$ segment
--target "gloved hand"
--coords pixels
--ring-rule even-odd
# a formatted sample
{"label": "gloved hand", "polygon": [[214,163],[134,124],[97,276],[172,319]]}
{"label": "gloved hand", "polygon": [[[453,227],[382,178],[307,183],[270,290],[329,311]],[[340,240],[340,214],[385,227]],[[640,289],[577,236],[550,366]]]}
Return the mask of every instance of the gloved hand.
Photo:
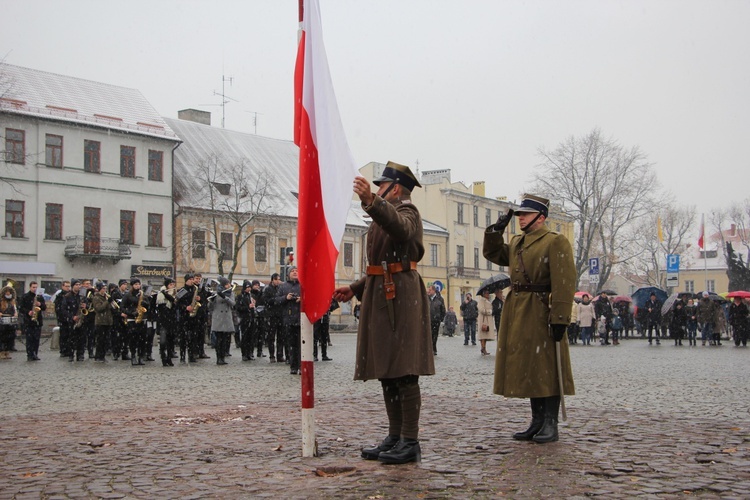
{"label": "gloved hand", "polygon": [[514,215],[514,210],[510,208],[505,215],[499,215],[499,216],[495,224],[491,226],[492,230],[498,232],[503,232],[508,225],[509,225],[511,220]]}
{"label": "gloved hand", "polygon": [[550,328],[551,328],[552,335],[555,341],[558,342],[562,340],[565,334],[566,330],[566,325],[560,324],[552,324]]}

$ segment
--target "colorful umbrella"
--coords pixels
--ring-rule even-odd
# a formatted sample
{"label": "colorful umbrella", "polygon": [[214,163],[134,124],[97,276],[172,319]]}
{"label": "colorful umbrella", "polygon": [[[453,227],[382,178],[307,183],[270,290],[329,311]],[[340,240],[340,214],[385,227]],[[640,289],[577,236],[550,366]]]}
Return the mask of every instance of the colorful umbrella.
{"label": "colorful umbrella", "polygon": [[749,291],[745,291],[739,290],[741,291],[737,291],[729,292],[726,296],[729,298],[739,297],[742,298],[750,298],[750,293]]}
{"label": "colorful umbrella", "polygon": [[632,302],[632,301],[631,297],[623,295],[619,295],[615,297],[614,296],[613,303],[620,302]]}

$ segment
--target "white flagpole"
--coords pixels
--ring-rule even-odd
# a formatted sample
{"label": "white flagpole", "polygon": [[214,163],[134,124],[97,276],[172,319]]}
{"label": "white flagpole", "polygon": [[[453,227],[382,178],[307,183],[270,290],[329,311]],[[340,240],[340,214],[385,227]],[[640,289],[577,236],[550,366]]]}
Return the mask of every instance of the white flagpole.
{"label": "white flagpole", "polygon": [[701,229],[702,233],[701,236],[703,243],[704,267],[704,290],[709,291],[708,287],[707,264],[707,240],[705,234],[705,214],[702,214]]}

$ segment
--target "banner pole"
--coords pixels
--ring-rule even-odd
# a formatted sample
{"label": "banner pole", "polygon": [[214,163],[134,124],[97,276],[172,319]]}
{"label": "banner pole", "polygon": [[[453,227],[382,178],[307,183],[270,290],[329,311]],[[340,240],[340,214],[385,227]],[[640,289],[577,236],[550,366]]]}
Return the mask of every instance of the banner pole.
{"label": "banner pole", "polygon": [[301,389],[302,437],[302,457],[313,457],[318,455],[317,445],[315,431],[314,400],[314,379],[313,350],[313,325],[309,320],[304,311],[301,315]]}

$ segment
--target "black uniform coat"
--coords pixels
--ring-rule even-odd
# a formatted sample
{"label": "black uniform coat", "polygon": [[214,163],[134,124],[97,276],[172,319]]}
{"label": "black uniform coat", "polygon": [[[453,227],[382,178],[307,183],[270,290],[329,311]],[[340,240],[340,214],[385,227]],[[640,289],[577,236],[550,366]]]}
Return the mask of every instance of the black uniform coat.
{"label": "black uniform coat", "polygon": [[[503,233],[495,231],[491,225],[485,232],[483,250],[485,258],[502,266],[509,266],[511,283],[527,284],[517,256],[519,249],[523,248],[523,262],[532,284],[551,285],[551,293],[512,292],[506,297],[499,334],[495,370],[494,393],[508,397],[535,398],[560,395],[557,373],[555,343],[549,332],[549,324],[569,325],[576,283],[576,273],[571,244],[565,237],[544,227],[535,230],[527,234],[514,236],[509,244],[503,243]],[[567,396],[574,394],[574,385],[567,341],[561,341],[560,345],[564,392]]]}
{"label": "black uniform coat", "polygon": [[[367,275],[350,286],[361,303],[354,380],[365,380],[402,377],[408,375],[431,375],[435,373],[430,323],[429,300],[421,277],[415,269],[392,274],[396,290],[393,302],[395,330],[392,328],[383,287],[384,279],[383,275]],[[424,255],[422,222],[418,209],[409,201],[396,201],[393,205],[376,195],[371,206],[362,208],[374,219],[367,232],[367,259],[369,265],[380,266],[382,261],[392,263],[401,262],[401,256],[406,255],[409,261],[419,262]]]}

